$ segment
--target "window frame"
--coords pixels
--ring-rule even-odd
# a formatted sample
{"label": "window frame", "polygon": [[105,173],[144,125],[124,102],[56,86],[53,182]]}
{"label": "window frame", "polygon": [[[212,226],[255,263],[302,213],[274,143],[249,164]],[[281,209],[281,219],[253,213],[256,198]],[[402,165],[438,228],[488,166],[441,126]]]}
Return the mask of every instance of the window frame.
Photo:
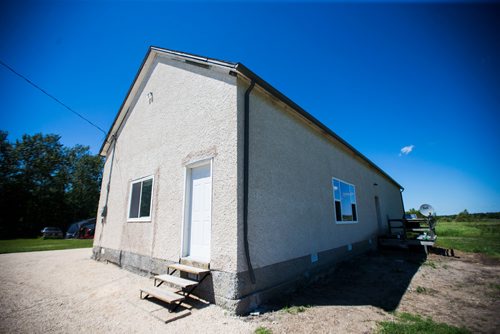
{"label": "window frame", "polygon": [[[358,211],[357,199],[356,192],[356,187],[354,184],[350,183],[338,178],[334,177],[332,177],[331,182],[332,190],[334,217],[335,223],[340,225],[349,224],[356,224],[359,222]],[[351,207],[353,203],[355,206],[355,212],[353,212],[353,219],[355,215],[356,220],[342,220],[338,221],[337,218],[337,212],[336,203],[337,201],[335,197],[335,188],[334,181],[338,181],[339,183],[343,183],[349,186],[352,186],[354,191],[354,202],[351,202]],[[342,207],[342,200],[340,200],[340,207]],[[340,216],[342,217],[342,212],[340,212]],[[342,196],[342,193],[340,193],[340,196]]]}
{"label": "window frame", "polygon": [[[129,183],[129,196],[127,210],[126,214],[127,218],[127,222],[150,222],[152,219],[152,207],[154,191],[155,180],[154,175],[151,175],[132,180]],[[152,180],[150,205],[149,216],[133,218],[130,217],[130,212],[132,201],[133,184],[141,183],[140,193],[139,200],[139,214],[140,216],[140,211],[142,196],[142,192],[143,182],[148,180]]]}

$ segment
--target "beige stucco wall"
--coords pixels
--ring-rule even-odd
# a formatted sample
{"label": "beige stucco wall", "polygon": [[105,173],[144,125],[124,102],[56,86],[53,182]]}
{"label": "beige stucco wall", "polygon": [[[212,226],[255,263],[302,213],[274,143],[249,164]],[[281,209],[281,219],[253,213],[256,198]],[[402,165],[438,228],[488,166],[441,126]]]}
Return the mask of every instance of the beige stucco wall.
{"label": "beige stucco wall", "polygon": [[[237,97],[236,77],[230,76],[225,69],[210,70],[162,57],[155,60],[132,106],[128,118],[118,136],[108,206],[108,215],[104,224],[97,223],[94,245],[177,262],[181,255],[181,236],[183,211],[185,164],[213,156],[211,268],[226,271],[235,271],[236,266],[237,202]],[[154,174],[154,192],[152,210],[151,222],[127,222],[130,181]],[[104,205],[112,153],[110,151],[105,165],[98,216]],[[153,103],[149,104],[147,96],[149,92],[153,92]]]}
{"label": "beige stucco wall", "polygon": [[[372,238],[375,244],[379,230],[375,206],[375,195],[380,199],[381,215],[385,226],[387,215],[391,217],[401,217],[403,212],[399,188],[355,155],[302,119],[292,110],[256,86],[250,97],[250,143],[249,186],[249,244],[252,264],[256,268],[335,248],[341,246]],[[358,223],[341,225],[335,223],[332,189],[332,177],[354,184],[356,188]],[[243,112],[243,99],[248,83],[239,79],[239,109]],[[239,250],[239,271],[247,270],[242,246]]]}
{"label": "beige stucco wall", "polygon": [[[213,156],[211,268],[219,271],[232,272],[247,270],[243,246],[242,218],[243,176],[243,128],[244,94],[249,82],[227,74],[227,69],[209,70],[166,58],[158,58],[154,62],[131,106],[128,118],[118,135],[108,208],[108,215],[103,225],[98,218],[94,245],[176,262],[181,255],[181,243],[185,173],[185,164]],[[249,240],[252,263],[257,268],[373,238],[379,233],[374,197],[379,196],[384,225],[387,216],[399,217],[403,214],[401,199],[398,187],[344,147],[306,122],[286,106],[256,86],[250,97],[250,141]],[[130,181],[154,174],[152,217],[151,222],[127,222]],[[335,223],[331,181],[332,176],[356,185],[358,224],[340,225]],[[98,217],[104,205],[112,153],[110,149],[105,165]],[[147,95],[153,92],[153,103],[149,105]]]}

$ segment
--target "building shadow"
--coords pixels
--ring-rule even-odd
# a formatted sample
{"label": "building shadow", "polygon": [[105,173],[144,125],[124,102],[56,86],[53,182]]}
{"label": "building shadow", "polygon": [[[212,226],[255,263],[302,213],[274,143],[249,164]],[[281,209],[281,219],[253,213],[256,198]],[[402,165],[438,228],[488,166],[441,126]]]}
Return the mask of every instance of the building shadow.
{"label": "building shadow", "polygon": [[[202,309],[209,306],[210,304],[209,302],[196,297],[197,296],[189,296],[184,300],[178,308],[180,310],[190,310],[194,308],[197,309]],[[170,311],[174,310],[177,304],[172,303],[168,303],[153,297],[149,296],[143,299],[164,308]]]}
{"label": "building shadow", "polygon": [[273,301],[264,306],[264,310],[277,310],[287,306],[298,306],[343,305],[348,306],[371,305],[387,311],[394,311],[397,307],[408,288],[415,274],[426,259],[426,254],[422,252],[411,252],[407,250],[383,250],[376,252],[368,253],[338,264],[329,274],[314,282],[299,288],[294,294]]}

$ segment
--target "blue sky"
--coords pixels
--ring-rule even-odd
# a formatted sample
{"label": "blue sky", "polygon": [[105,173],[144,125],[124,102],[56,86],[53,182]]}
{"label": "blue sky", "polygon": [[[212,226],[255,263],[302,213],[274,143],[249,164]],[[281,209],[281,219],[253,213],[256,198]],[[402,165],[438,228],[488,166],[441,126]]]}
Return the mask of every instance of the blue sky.
{"label": "blue sky", "polygon": [[[417,207],[423,203],[431,203],[439,214],[452,214],[467,208],[470,212],[500,211],[500,9],[500,5],[461,3],[341,3],[337,2],[293,3],[195,2],[41,1],[3,1],[0,5],[0,59],[7,63],[104,129],[108,130],[149,46],[153,45],[243,63],[249,67],[344,138],[403,185],[406,208]],[[26,133],[58,133],[66,145],[85,144],[97,152],[104,138],[101,133],[0,66],[0,129],[8,131],[11,141]]]}

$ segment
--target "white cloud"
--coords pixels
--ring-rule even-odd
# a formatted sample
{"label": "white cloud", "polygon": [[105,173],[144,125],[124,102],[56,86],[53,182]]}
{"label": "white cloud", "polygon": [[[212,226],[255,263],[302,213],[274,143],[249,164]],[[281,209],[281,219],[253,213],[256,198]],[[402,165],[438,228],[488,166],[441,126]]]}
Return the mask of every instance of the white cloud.
{"label": "white cloud", "polygon": [[399,156],[406,155],[407,155],[412,152],[415,146],[413,145],[408,145],[410,146],[406,146],[402,148],[401,148]]}

